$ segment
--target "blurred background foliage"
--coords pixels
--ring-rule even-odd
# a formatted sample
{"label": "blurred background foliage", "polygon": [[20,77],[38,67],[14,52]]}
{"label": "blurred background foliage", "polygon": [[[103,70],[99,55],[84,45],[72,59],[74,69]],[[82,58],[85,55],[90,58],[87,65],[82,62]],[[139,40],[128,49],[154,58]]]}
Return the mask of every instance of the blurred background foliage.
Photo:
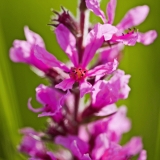
{"label": "blurred background foliage", "polygon": [[[30,27],[30,29],[41,35],[45,41],[47,50],[56,55],[58,59],[65,61],[67,60],[57,43],[54,35],[47,23],[49,23],[52,14],[51,7],[58,11],[60,10],[60,6],[63,6],[70,10],[75,16],[78,8],[78,4],[76,0],[49,0],[45,1],[39,0],[0,0],[0,160],[14,160],[25,159],[25,157],[17,152],[17,146],[20,141],[21,137],[18,131],[21,127],[31,126],[38,130],[45,128],[45,118],[38,118],[37,115],[28,110],[27,105],[27,101],[29,97],[35,97],[35,88],[41,83],[45,83],[45,80],[40,78],[30,70],[28,66],[24,64],[14,63],[9,60],[9,50],[14,39],[25,39],[23,31],[24,26],[26,25]],[[148,151],[148,160],[160,160],[160,82],[160,73],[159,69],[160,65],[160,57],[159,48],[160,40],[158,36],[156,41],[149,46],[143,46],[142,44],[138,44],[134,47],[126,47],[124,51],[124,56],[122,62],[121,60],[120,68],[124,69],[127,74],[131,74],[130,86],[132,89],[128,99],[127,100],[118,102],[118,105],[123,104],[127,105],[128,109],[128,115],[132,122],[132,130],[124,136],[123,141],[127,141],[132,136],[142,136],[144,144],[144,148]],[[160,32],[159,20],[160,10],[159,8],[160,4],[160,0],[136,0],[132,1],[124,0],[119,0],[116,11],[115,24],[117,24],[128,10],[136,6],[146,4],[150,6],[150,13],[144,23],[137,27],[140,31],[144,32],[151,29],[156,29],[159,34]],[[96,23],[100,19],[91,14],[91,22]],[[108,0],[102,0],[101,6],[104,11]],[[33,105],[40,106],[34,100]]]}

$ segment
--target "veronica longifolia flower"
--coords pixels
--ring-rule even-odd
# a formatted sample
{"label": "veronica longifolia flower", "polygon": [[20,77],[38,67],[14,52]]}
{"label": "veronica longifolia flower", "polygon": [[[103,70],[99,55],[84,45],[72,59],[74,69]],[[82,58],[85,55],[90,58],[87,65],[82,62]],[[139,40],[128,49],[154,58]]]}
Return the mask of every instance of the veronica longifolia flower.
{"label": "veronica longifolia flower", "polygon": [[87,77],[88,77],[105,74],[109,74],[113,72],[116,68],[118,64],[116,60],[102,65],[100,65],[90,70],[87,70],[86,68],[88,64],[91,60],[99,47],[103,44],[104,40],[104,35],[110,39],[115,32],[116,32],[116,28],[109,24],[100,25],[100,24],[95,25],[95,26],[88,34],[86,38],[84,49],[84,52],[80,54],[83,55],[80,63],[80,56],[78,52],[76,48],[76,40],[74,36],[72,34],[64,25],[60,24],[59,25],[55,30],[56,37],[58,42],[61,47],[65,52],[70,59],[74,66],[69,69],[65,64],[64,64],[56,59],[53,55],[49,53],[43,48],[37,45],[35,47],[35,54],[36,58],[43,62],[45,64],[51,65],[49,66],[52,67],[57,67],[64,71],[64,72],[69,73],[69,78],[64,79],[64,80],[55,86],[55,87],[63,90],[64,91],[69,90],[67,89],[72,89],[72,87],[75,82],[79,82],[80,88],[80,93],[81,97],[85,94],[92,91],[92,87],[91,84],[86,81]]}
{"label": "veronica longifolia flower", "polygon": [[[125,44],[126,45],[133,45],[137,42],[139,42],[145,45],[149,45],[150,44],[156,39],[157,35],[156,31],[155,30],[151,30],[145,33],[138,33],[133,30],[130,29],[130,28],[138,25],[142,23],[146,18],[149,12],[149,7],[146,5],[142,6],[139,6],[132,9],[127,12],[127,13],[121,21],[117,26],[118,31],[115,35],[114,33],[113,37],[108,41],[113,42],[121,42]],[[107,23],[112,24],[114,20],[115,15],[115,11],[117,2],[117,0],[110,0],[106,8],[106,12],[108,19],[108,21],[105,17],[105,16],[104,12],[100,9],[100,0],[85,0],[86,2],[87,8],[91,10],[96,15],[100,17],[104,23]],[[128,34],[118,35],[128,28],[129,28]]]}

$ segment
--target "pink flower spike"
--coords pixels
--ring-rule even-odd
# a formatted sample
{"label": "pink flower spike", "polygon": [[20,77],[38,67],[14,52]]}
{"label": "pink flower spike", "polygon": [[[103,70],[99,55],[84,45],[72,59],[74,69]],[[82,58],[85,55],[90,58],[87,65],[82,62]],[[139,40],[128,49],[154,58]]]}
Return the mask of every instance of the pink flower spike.
{"label": "pink flower spike", "polygon": [[55,56],[48,52],[43,48],[37,45],[34,47],[34,53],[35,57],[41,61],[45,64],[46,64],[51,67],[57,67],[61,69],[66,72],[69,72],[70,71],[66,65],[58,60],[57,60]]}
{"label": "pink flower spike", "polygon": [[78,65],[78,53],[76,47],[76,40],[72,33],[67,29],[69,28],[66,28],[63,24],[59,24],[57,28],[55,30],[56,37],[58,42],[60,46],[68,56],[76,68]]}
{"label": "pink flower spike", "polygon": [[115,15],[115,11],[117,2],[117,0],[110,0],[110,1],[107,6],[106,12],[108,16],[108,23],[111,24],[113,23]]}
{"label": "pink flower spike", "polygon": [[85,81],[80,81],[79,86],[80,84],[80,95],[81,99],[85,94],[92,92],[94,90],[92,86],[89,82]]}
{"label": "pink flower spike", "polygon": [[149,7],[146,5],[142,5],[144,6],[139,6],[132,9],[127,12],[127,13],[121,21],[117,26],[118,29],[122,31],[134,26],[136,26],[142,23],[146,18],[149,12]]}
{"label": "pink flower spike", "polygon": [[88,71],[87,75],[88,77],[93,76],[106,74],[110,74],[114,71],[115,71],[118,65],[118,61],[116,60],[112,61],[114,62],[109,62],[105,64],[101,65],[98,66]]}
{"label": "pink flower spike", "polygon": [[85,0],[86,2],[86,4],[87,8],[93,12],[94,12],[94,14],[100,17],[105,24],[106,22],[106,20],[104,12],[100,9],[100,0]]}
{"label": "pink flower spike", "polygon": [[67,89],[72,89],[72,87],[75,82],[75,80],[70,78],[66,79],[63,80],[63,81],[56,85],[55,84],[55,88],[62,89],[64,91],[69,90]]}
{"label": "pink flower spike", "polygon": [[150,45],[152,42],[153,44],[153,42],[157,37],[157,32],[154,30],[150,30],[150,31],[143,33],[139,33],[138,40],[136,41],[145,45]]}
{"label": "pink flower spike", "polygon": [[97,50],[98,49],[100,48],[104,41],[104,37],[106,37],[106,40],[110,40],[111,39],[113,34],[117,32],[117,31],[116,27],[113,26],[109,24],[100,25],[102,24],[98,24],[96,25],[95,25],[93,29],[89,32],[86,38],[85,45],[85,49],[83,55],[82,64],[80,65],[84,68],[86,68],[86,67],[91,60],[95,54]]}

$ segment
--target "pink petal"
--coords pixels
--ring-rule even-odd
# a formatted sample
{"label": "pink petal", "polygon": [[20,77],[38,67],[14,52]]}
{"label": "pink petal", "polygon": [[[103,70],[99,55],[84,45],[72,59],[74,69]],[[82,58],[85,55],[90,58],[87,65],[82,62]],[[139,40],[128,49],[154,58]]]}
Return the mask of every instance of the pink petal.
{"label": "pink petal", "polygon": [[42,85],[39,85],[36,89],[36,97],[37,101],[44,105],[43,110],[43,112],[42,113],[38,115],[38,117],[47,116],[52,116],[56,122],[57,121],[58,121],[62,119],[62,115],[61,110],[63,104],[61,102],[61,98],[62,100],[65,95],[64,95],[59,92],[52,87],[50,87],[40,84]]}
{"label": "pink petal", "polygon": [[37,34],[30,30],[29,29],[26,25],[24,28],[25,36],[27,40],[27,42],[29,42],[31,44],[35,44],[39,45],[39,46],[44,48],[45,46],[43,39]]}
{"label": "pink petal", "polygon": [[88,71],[87,76],[90,76],[88,77],[93,76],[104,74],[110,74],[114,71],[115,71],[118,65],[118,61],[116,60],[112,61],[114,62],[109,62],[105,64],[101,65],[98,66]]}
{"label": "pink petal", "polygon": [[85,68],[91,60],[95,54],[97,50],[98,49],[100,48],[104,41],[104,36],[106,40],[110,40],[111,39],[113,34],[117,32],[117,29],[113,26],[109,24],[103,24],[105,25],[98,24],[96,25],[95,25],[93,29],[89,32],[86,38],[85,45],[85,49],[83,55],[82,64],[80,65]]}
{"label": "pink petal", "polygon": [[89,82],[85,81],[80,81],[80,95],[81,99],[85,94],[92,92],[94,90],[92,86]]}
{"label": "pink petal", "polygon": [[106,48],[101,51],[100,56],[100,62],[104,64],[108,62],[113,62],[115,58],[117,60],[118,60],[122,50],[124,47],[124,45],[123,44],[119,44],[114,46],[113,46],[110,48]]}
{"label": "pink petal", "polygon": [[55,143],[58,144],[59,144],[70,150],[72,153],[74,155],[80,159],[82,158],[84,154],[88,152],[89,147],[87,143],[83,141],[76,136],[71,136],[69,135],[64,137],[62,136],[57,136],[55,139]]}
{"label": "pink petal", "polygon": [[115,27],[109,24],[106,24],[102,26],[101,31],[102,31],[104,36],[104,40],[106,41],[110,40],[115,33],[117,33],[118,29]]}
{"label": "pink petal", "polygon": [[25,34],[27,41],[20,40],[16,40],[13,42],[13,46],[10,50],[10,57],[12,61],[17,62],[21,62],[29,64],[33,66],[34,66],[40,70],[44,71],[44,72],[49,69],[47,65],[43,63],[38,59],[34,56],[34,52],[33,49],[35,45],[38,45],[44,48],[44,46],[45,46],[42,38],[37,34],[33,32],[27,27],[24,28]]}
{"label": "pink petal", "polygon": [[108,136],[111,141],[113,141],[117,143],[119,143],[119,141],[120,141],[123,134],[129,131],[131,127],[131,123],[129,118],[126,116],[127,112],[127,108],[125,106],[121,106],[111,119],[108,125]]}
{"label": "pink petal", "polygon": [[107,139],[107,135],[104,133],[99,134],[96,138],[95,143],[95,144],[94,148],[92,152],[92,157],[96,160],[100,160],[105,151],[105,150],[109,148],[110,144],[109,140]]}
{"label": "pink petal", "polygon": [[141,151],[143,146],[142,141],[140,137],[134,137],[123,147],[123,151],[125,151],[128,156],[132,156],[137,154]]}
{"label": "pink petal", "polygon": [[113,35],[112,39],[110,40],[113,42],[120,42],[126,45],[130,46],[134,46],[136,43],[138,39],[139,33],[135,32],[130,32],[130,33],[123,35],[119,36]]}
{"label": "pink petal", "polygon": [[82,158],[79,160],[92,160],[89,155],[90,154],[84,154]]}
{"label": "pink petal", "polygon": [[129,88],[128,84],[130,76],[131,75],[125,75],[123,71],[119,70],[117,70],[109,81],[101,80],[97,81],[93,87],[95,89],[92,93],[92,103],[93,107],[97,108],[101,108],[107,105],[114,103],[119,99],[126,99],[128,96],[130,90],[130,86]]}
{"label": "pink petal", "polygon": [[45,64],[46,64],[51,67],[57,67],[61,69],[66,72],[69,72],[70,71],[66,65],[58,60],[57,60],[55,56],[48,52],[43,48],[37,45],[34,47],[34,54],[36,58],[37,58]]}
{"label": "pink petal", "polygon": [[99,4],[100,0],[85,0],[86,2],[86,4],[87,8],[93,12],[95,13],[93,14],[95,14],[101,18],[104,23],[106,23],[106,20],[104,12],[100,9],[100,2]]}
{"label": "pink petal", "polygon": [[98,112],[94,115],[98,116],[104,116],[111,115],[117,112],[118,110],[116,105],[114,104],[110,104],[112,105],[108,105],[104,107]]}
{"label": "pink petal", "polygon": [[132,9],[127,12],[127,13],[121,21],[117,26],[118,29],[123,31],[124,30],[125,30],[131,27],[136,26],[142,23],[146,18],[149,12],[149,7],[146,5],[142,5],[144,6],[139,6]]}
{"label": "pink petal", "polygon": [[149,45],[149,44],[153,43],[153,42],[157,37],[157,32],[154,30],[150,30],[150,31],[143,33],[139,33],[138,40],[136,41],[145,45]]}
{"label": "pink petal", "polygon": [[95,89],[92,93],[92,106],[95,108],[100,108],[98,109],[102,108],[107,105],[114,103],[118,100],[117,92],[118,92],[117,88],[115,88],[112,86],[113,85],[104,80],[102,80],[104,81],[100,80],[92,87]]}
{"label": "pink petal", "polygon": [[119,98],[124,99],[128,98],[129,93],[130,91],[130,87],[128,86],[129,80],[131,76],[129,75],[125,75],[125,72],[119,69],[114,73],[114,76],[109,80],[110,84],[111,84],[120,91],[117,93]]}
{"label": "pink petal", "polygon": [[75,82],[75,80],[68,78],[69,79],[64,79],[63,81],[56,85],[55,84],[55,88],[62,89],[64,91],[69,90],[67,89],[72,89],[72,87]]}
{"label": "pink petal", "polygon": [[142,150],[140,153],[139,158],[138,156],[138,160],[147,160],[147,154],[146,150]]}
{"label": "pink petal", "polygon": [[74,65],[74,66],[78,66],[78,53],[76,47],[76,40],[72,33],[67,29],[69,28],[66,28],[63,24],[59,24],[57,28],[55,30],[56,37],[59,44],[64,51],[68,56]]}
{"label": "pink petal", "polygon": [[33,108],[31,104],[31,102],[32,98],[29,98],[28,102],[28,106],[29,110],[30,110],[36,113],[41,112],[43,111],[44,107],[40,108]]}
{"label": "pink petal", "polygon": [[115,11],[117,2],[117,0],[110,0],[110,1],[107,6],[106,12],[108,16],[108,23],[111,24],[113,23],[115,15]]}

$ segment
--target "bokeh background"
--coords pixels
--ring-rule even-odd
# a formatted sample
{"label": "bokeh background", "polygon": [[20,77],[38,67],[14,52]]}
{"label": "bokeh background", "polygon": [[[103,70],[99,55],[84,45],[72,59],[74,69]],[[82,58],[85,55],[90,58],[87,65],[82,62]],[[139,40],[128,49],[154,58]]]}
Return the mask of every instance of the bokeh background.
{"label": "bokeh background", "polygon": [[[29,65],[14,63],[9,59],[9,50],[14,39],[25,39],[23,31],[23,27],[27,25],[34,31],[42,36],[46,44],[47,50],[55,54],[60,60],[65,61],[67,60],[57,43],[54,35],[47,23],[49,23],[52,14],[51,7],[58,11],[60,10],[60,6],[63,6],[70,10],[75,16],[78,8],[77,0],[48,0],[44,1],[40,0],[0,0],[0,160],[17,160],[26,159],[24,156],[18,153],[16,148],[22,136],[17,132],[21,127],[31,126],[38,130],[45,128],[45,118],[38,118],[37,115],[28,110],[27,105],[27,101],[29,97],[35,97],[35,88],[41,83],[46,83],[45,79],[40,79],[37,75],[30,70]],[[124,135],[123,142],[129,140],[131,136],[142,136],[144,144],[144,148],[148,151],[148,160],[160,160],[160,70],[160,40],[159,36],[154,43],[148,46],[144,46],[141,44],[137,44],[133,47],[126,47],[125,50],[123,60],[121,61],[120,68],[124,69],[126,73],[131,74],[130,86],[132,89],[128,99],[123,101],[118,102],[118,105],[123,104],[127,105],[128,109],[128,115],[132,122],[132,128],[130,132]],[[160,32],[160,24],[159,20],[160,10],[160,0],[136,0],[132,1],[124,0],[119,0],[116,11],[115,24],[117,24],[129,9],[139,5],[147,4],[150,8],[150,12],[145,22],[137,27],[139,30],[144,32],[151,29],[156,29],[159,34]],[[105,10],[108,0],[102,0],[101,7]],[[91,14],[91,21],[95,23],[100,19]],[[38,107],[38,103],[33,103]]]}

